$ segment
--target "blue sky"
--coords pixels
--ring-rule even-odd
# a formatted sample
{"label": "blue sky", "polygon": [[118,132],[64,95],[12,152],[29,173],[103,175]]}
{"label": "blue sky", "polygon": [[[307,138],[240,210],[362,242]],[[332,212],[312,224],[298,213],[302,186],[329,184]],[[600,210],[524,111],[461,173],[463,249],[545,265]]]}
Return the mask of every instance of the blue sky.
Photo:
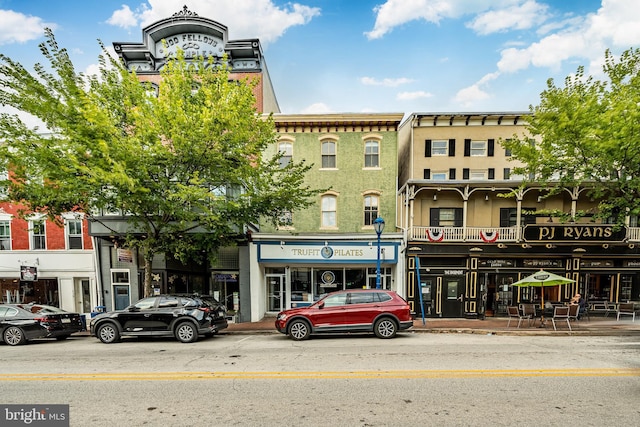
{"label": "blue sky", "polygon": [[44,60],[38,49],[45,27],[53,28],[58,43],[69,50],[78,71],[94,70],[99,53],[98,38],[110,47],[113,41],[141,42],[141,28],[181,10],[184,5],[200,16],[215,20],[227,26],[230,39],[260,38],[282,113],[437,112],[475,112],[522,111],[537,103],[549,77],[559,84],[582,64],[591,75],[600,77],[604,51],[609,48],[615,55],[630,47],[640,47],[640,1],[636,0],[210,0],[0,0],[0,52],[32,69],[32,63]]}

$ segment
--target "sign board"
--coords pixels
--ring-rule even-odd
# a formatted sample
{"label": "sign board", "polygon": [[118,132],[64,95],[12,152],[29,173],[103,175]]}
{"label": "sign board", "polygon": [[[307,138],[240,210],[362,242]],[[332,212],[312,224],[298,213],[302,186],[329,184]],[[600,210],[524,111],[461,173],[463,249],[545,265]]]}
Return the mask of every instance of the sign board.
{"label": "sign board", "polygon": [[28,266],[21,266],[20,269],[20,279],[23,281],[36,281],[37,279],[37,269],[36,267]]}
{"label": "sign board", "polygon": [[619,242],[624,241],[627,233],[627,227],[621,227],[617,230],[611,225],[596,225],[570,224],[568,225],[527,225],[524,229],[524,240],[528,242]]}

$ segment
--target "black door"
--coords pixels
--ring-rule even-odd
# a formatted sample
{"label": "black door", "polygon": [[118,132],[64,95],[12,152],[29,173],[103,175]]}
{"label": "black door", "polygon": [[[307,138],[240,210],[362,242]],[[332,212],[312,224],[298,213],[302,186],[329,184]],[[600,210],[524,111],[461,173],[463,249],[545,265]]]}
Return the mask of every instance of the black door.
{"label": "black door", "polygon": [[441,296],[442,300],[442,317],[446,317],[450,318],[455,317],[463,317],[464,313],[463,309],[464,305],[464,278],[453,278],[443,277],[443,291]]}

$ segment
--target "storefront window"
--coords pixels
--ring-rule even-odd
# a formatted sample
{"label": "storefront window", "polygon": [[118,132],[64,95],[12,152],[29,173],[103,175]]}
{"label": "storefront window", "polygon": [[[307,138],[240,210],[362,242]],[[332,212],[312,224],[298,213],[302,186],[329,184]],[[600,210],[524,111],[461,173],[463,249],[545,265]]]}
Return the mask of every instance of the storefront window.
{"label": "storefront window", "polygon": [[338,290],[344,289],[344,275],[342,269],[317,269],[315,271],[316,295],[320,295]]}
{"label": "storefront window", "polygon": [[291,303],[300,301],[303,302],[312,302],[313,300],[311,281],[311,268],[292,268],[290,273],[291,287]]}

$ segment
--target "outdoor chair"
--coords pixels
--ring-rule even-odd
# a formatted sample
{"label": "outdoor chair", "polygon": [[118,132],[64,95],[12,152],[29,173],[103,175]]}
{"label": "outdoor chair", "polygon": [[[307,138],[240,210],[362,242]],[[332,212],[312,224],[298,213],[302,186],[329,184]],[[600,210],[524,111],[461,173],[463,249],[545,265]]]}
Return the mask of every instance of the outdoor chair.
{"label": "outdoor chair", "polygon": [[580,306],[577,304],[571,304],[568,306],[569,310],[568,317],[570,321],[573,320],[578,321],[579,319],[579,310]]}
{"label": "outdoor chair", "polygon": [[628,315],[632,316],[632,321],[635,322],[635,317],[636,313],[635,308],[635,304],[633,303],[621,303],[618,305],[617,316],[617,321],[619,321],[621,315]]}
{"label": "outdoor chair", "polygon": [[534,327],[535,326],[536,318],[537,320],[536,313],[536,305],[534,304],[522,304],[520,305],[523,317],[528,318],[529,320],[529,325],[530,327],[532,322]]}
{"label": "outdoor chair", "polygon": [[531,318],[523,315],[521,313],[517,306],[508,306],[507,309],[508,318],[509,318],[507,326],[508,328],[512,319],[518,319],[518,323],[517,327],[519,328],[523,320],[528,320],[529,322]]}
{"label": "outdoor chair", "polygon": [[569,308],[571,307],[565,306],[562,307],[558,306],[554,308],[554,313],[552,319],[552,323],[555,331],[557,330],[556,325],[556,321],[566,321],[570,332],[572,330],[569,319]]}

